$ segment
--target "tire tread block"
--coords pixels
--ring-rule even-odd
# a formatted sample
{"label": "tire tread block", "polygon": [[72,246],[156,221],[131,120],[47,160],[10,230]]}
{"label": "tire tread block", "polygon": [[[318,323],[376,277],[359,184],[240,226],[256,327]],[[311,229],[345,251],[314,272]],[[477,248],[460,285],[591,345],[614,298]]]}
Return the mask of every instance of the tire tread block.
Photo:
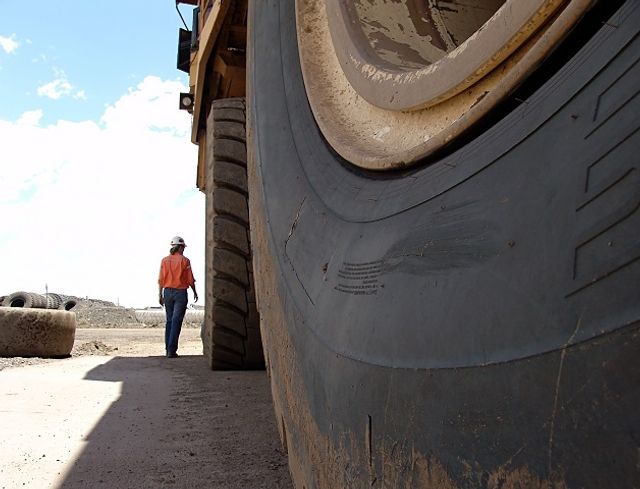
{"label": "tire tread block", "polygon": [[248,224],[248,210],[246,197],[242,194],[233,190],[225,188],[214,188],[214,199],[213,203],[215,211],[220,214],[234,217],[242,222],[246,227]]}
{"label": "tire tread block", "polygon": [[[218,99],[212,102],[211,107],[217,112],[221,109],[231,108],[232,109],[239,109],[244,111],[246,106],[244,97],[232,97],[230,98]],[[242,122],[244,126],[244,118]]]}
{"label": "tire tread block", "polygon": [[225,161],[216,161],[215,168],[214,182],[216,186],[220,188],[225,187],[229,188],[247,195],[248,190],[246,169],[234,163],[230,163]]}
{"label": "tire tread block", "polygon": [[245,289],[235,283],[217,276],[213,278],[213,287],[215,299],[217,301],[221,301],[234,307],[239,311],[241,311],[246,314],[248,308],[246,298]]}
{"label": "tire tread block", "polygon": [[247,265],[244,257],[232,251],[220,248],[216,248],[213,252],[213,268],[216,272],[220,272],[228,276],[232,277],[239,282],[242,283],[245,289],[249,289],[249,280],[247,272]]}
{"label": "tire tread block", "polygon": [[215,304],[213,308],[213,318],[214,325],[221,325],[219,326],[233,331],[239,335],[246,337],[247,335],[247,330],[244,316],[237,311],[221,304]]}
{"label": "tire tread block", "polygon": [[243,124],[231,121],[222,120],[220,121],[214,121],[214,137],[216,140],[231,139],[244,143],[246,142],[245,128]]}
{"label": "tire tread block", "polygon": [[245,256],[249,254],[249,244],[247,230],[244,225],[232,220],[230,220],[223,216],[216,215],[213,219],[213,230],[214,246],[222,244],[230,245],[245,254]]}
{"label": "tire tread block", "polygon": [[245,343],[244,338],[229,332],[221,327],[214,327],[212,334],[212,341],[214,350],[224,348],[231,350],[241,356],[245,355]]}
{"label": "tire tread block", "polygon": [[[234,139],[218,139],[214,146],[214,156],[215,160],[214,167],[221,161],[232,162],[237,164],[242,167],[246,168],[246,144]],[[218,175],[215,175],[216,170],[214,170],[214,178]]]}
{"label": "tire tread block", "polygon": [[220,108],[215,110],[214,116],[214,120],[219,121],[230,121],[242,124],[244,125],[245,117],[245,113],[244,109],[234,108]]}

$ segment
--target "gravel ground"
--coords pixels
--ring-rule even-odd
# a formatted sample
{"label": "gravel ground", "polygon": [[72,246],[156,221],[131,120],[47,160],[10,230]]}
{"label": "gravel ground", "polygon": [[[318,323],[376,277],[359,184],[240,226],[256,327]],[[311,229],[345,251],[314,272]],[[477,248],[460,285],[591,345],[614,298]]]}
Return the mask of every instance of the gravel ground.
{"label": "gravel ground", "polygon": [[[66,489],[127,487],[133,489],[181,488],[258,489],[292,489],[286,458],[277,433],[268,380],[264,371],[240,372],[211,372],[201,355],[200,328],[182,328],[178,359],[164,358],[163,328],[78,328],[71,357],[66,359],[0,358],[0,397],[3,403],[0,425],[5,443],[0,449],[0,488],[26,487]],[[98,420],[89,423],[82,420],[92,415]]]}
{"label": "gravel ground", "polygon": [[[71,353],[71,358],[90,355],[133,356],[152,354],[163,354],[164,328],[150,328],[138,325],[132,328],[115,328],[111,327],[89,328],[77,328],[75,338],[74,346]],[[194,324],[187,324],[183,327],[180,339],[180,345],[181,351],[191,354],[202,354],[202,347],[199,335],[201,330]],[[0,370],[10,367],[16,367],[64,361],[64,359],[11,357],[0,357]]]}

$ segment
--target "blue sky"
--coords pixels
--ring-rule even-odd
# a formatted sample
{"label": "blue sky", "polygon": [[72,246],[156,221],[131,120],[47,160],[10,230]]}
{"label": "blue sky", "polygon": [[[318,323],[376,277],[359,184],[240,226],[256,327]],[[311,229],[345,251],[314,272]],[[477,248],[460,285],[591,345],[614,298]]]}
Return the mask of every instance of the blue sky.
{"label": "blue sky", "polygon": [[[106,104],[113,102],[131,86],[151,73],[165,79],[182,79],[186,84],[187,76],[175,69],[178,26],[182,26],[172,1],[123,1],[59,0],[54,2],[41,0],[29,3],[0,1],[0,35],[13,39],[20,44],[13,54],[0,57],[0,86],[1,94],[0,117],[14,119],[29,108],[41,108],[45,111],[44,123],[52,122],[56,117],[72,120],[95,119],[100,116]],[[72,88],[64,103],[38,95],[38,88],[59,79],[65,79]],[[183,7],[184,17],[188,19],[188,7]]]}
{"label": "blue sky", "polygon": [[[178,28],[182,26],[173,1],[139,1],[103,2],[82,0],[17,2],[0,1],[0,212],[4,217],[0,222],[0,296],[19,290],[43,292],[46,283],[52,292],[105,299],[137,308],[155,304],[157,268],[172,236],[182,234],[200,286],[203,290],[204,256],[204,197],[195,187],[197,147],[189,142],[190,115],[177,109],[179,92],[187,90],[188,77],[175,68]],[[189,7],[181,8],[186,19],[190,19]]]}

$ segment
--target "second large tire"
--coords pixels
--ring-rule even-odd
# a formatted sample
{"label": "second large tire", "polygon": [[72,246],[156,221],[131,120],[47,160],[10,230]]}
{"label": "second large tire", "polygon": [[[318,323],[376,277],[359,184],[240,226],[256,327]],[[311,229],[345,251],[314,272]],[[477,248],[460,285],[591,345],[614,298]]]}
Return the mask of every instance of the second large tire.
{"label": "second large tire", "polygon": [[205,323],[202,331],[203,351],[209,365],[212,369],[260,369],[264,367],[264,362],[253,283],[252,259],[249,232],[246,150],[245,108],[243,99],[224,99],[212,102],[207,122],[206,149],[206,249],[205,253],[206,269],[206,298]]}

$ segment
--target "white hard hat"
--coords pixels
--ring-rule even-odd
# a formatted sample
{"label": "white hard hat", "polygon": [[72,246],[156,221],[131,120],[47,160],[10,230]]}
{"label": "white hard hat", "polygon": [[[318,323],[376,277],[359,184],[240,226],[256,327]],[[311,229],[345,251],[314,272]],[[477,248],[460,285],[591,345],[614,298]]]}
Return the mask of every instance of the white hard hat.
{"label": "white hard hat", "polygon": [[176,236],[172,238],[170,245],[173,246],[177,245],[181,245],[186,247],[186,245],[183,238],[179,236]]}

